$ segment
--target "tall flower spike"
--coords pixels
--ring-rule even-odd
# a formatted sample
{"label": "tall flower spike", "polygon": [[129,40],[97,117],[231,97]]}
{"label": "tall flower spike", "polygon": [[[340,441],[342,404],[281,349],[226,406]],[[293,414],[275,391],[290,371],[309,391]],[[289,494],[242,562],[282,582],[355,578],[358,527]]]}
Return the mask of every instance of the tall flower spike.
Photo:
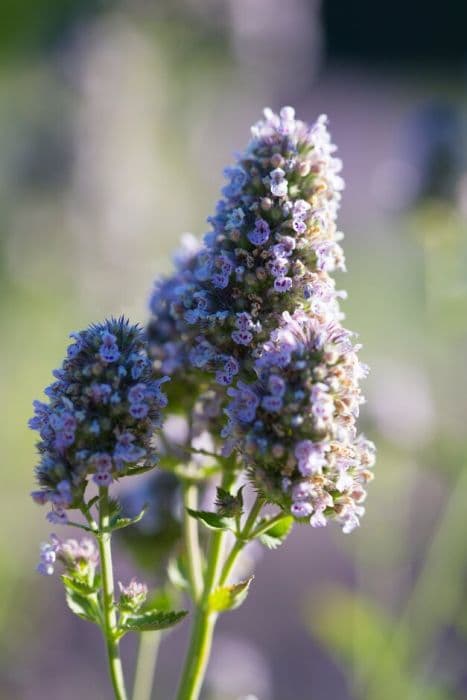
{"label": "tall flower spike", "polygon": [[139,326],[132,326],[125,318],[108,320],[72,335],[73,339],[61,368],[54,372],[56,381],[45,390],[49,403],[34,402],[35,414],[28,424],[41,435],[37,446],[41,458],[35,473],[41,489],[32,493],[33,499],[40,504],[51,503],[52,509],[47,518],[52,522],[67,522],[66,509],[80,506],[89,476],[98,486],[107,486],[116,478],[129,474],[137,466],[154,466],[158,460],[152,441],[154,430],[161,426],[161,409],[166,406],[167,400],[160,387],[169,377],[156,378],[152,363],[148,357],[146,338]]}
{"label": "tall flower spike", "polygon": [[214,216],[209,218],[212,229],[205,237],[205,244],[184,270],[182,284],[173,286],[175,298],[169,310],[191,345],[189,359],[192,367],[213,373],[219,386],[229,386],[239,377],[240,367],[253,373],[253,360],[271,330],[277,327],[281,313],[306,305],[325,311],[328,317],[338,319],[340,315],[337,299],[340,295],[328,273],[344,266],[344,257],[338,241],[343,236],[336,231],[335,221],[343,182],[338,174],[342,163],[332,155],[335,150],[326,128],[326,118],[322,117],[311,127],[295,119],[293,108],[285,107],[278,116],[266,109],[264,119],[253,127],[251,141],[235,166],[225,170],[228,181]]}
{"label": "tall flower spike", "polygon": [[353,529],[363,511],[364,487],[374,460],[374,446],[357,435],[355,423],[362,398],[358,384],[367,371],[358,361],[351,334],[343,328],[339,300],[347,295],[337,289],[331,273],[346,268],[340,241],[344,235],[337,231],[336,220],[344,182],[340,176],[341,162],[335,155],[324,115],[310,126],[296,119],[292,107],[284,107],[278,115],[267,109],[263,118],[252,129],[252,139],[234,166],[226,169],[227,182],[201,249],[183,270],[183,283],[173,288],[174,298],[169,312],[185,338],[185,372],[212,373],[216,384],[229,394],[228,424],[223,431],[227,451],[236,445],[244,456],[253,479],[267,497],[291,511],[296,518],[310,518],[313,526],[325,525],[329,516],[338,517],[346,531]]}

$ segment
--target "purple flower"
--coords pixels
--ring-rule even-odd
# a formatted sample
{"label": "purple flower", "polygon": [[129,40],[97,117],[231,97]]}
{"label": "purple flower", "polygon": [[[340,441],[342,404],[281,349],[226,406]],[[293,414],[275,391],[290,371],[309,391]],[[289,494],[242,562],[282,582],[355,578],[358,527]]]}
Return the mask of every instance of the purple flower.
{"label": "purple flower", "polygon": [[100,487],[109,487],[113,480],[111,473],[107,471],[99,471],[94,474],[92,478],[95,484]]}
{"label": "purple flower", "polygon": [[235,323],[236,327],[240,330],[247,331],[252,330],[255,326],[250,314],[245,312],[241,312],[236,314],[236,318]]}
{"label": "purple flower", "polygon": [[224,172],[225,176],[230,180],[229,184],[224,187],[222,192],[228,197],[236,197],[241,193],[242,189],[247,181],[247,175],[243,168],[239,167],[234,167],[230,168],[226,168]]}
{"label": "purple flower", "polygon": [[255,392],[247,385],[242,382],[238,382],[236,388],[231,388],[227,390],[228,395],[232,397],[233,401],[229,404],[228,415],[232,418],[241,422],[250,423],[255,419],[256,414],[256,410],[259,404],[259,399]]}
{"label": "purple flower", "polygon": [[326,458],[325,454],[329,449],[329,445],[322,443],[315,443],[310,440],[304,440],[296,444],[294,453],[298,463],[298,468],[302,476],[309,476],[317,473],[321,473],[322,469],[326,463]]}
{"label": "purple flower", "polygon": [[130,388],[128,395],[128,399],[130,403],[141,403],[146,397],[147,388],[146,384],[139,383]]}
{"label": "purple flower", "polygon": [[118,348],[117,341],[116,337],[111,333],[107,331],[103,331],[101,335],[102,344],[99,349],[99,353],[102,360],[107,363],[115,362],[120,356],[120,352]]}
{"label": "purple flower", "polygon": [[94,541],[87,537],[82,538],[80,541],[74,539],[70,539],[62,541],[53,533],[50,537],[50,543],[43,543],[40,547],[40,560],[37,571],[43,575],[53,575],[55,566],[59,562],[63,565],[66,573],[72,575],[79,573],[79,577],[85,577],[92,583],[99,559],[98,552]]}
{"label": "purple flower", "polygon": [[282,397],[284,393],[286,388],[286,384],[283,378],[277,375],[273,374],[269,377],[268,386],[269,390],[273,396]]}
{"label": "purple flower", "polygon": [[95,467],[96,471],[106,472],[110,472],[113,467],[112,460],[111,456],[107,453],[96,453],[92,456],[91,460]]}
{"label": "purple flower", "polygon": [[132,403],[130,406],[130,415],[137,419],[145,418],[149,412],[149,408],[147,404],[143,403]]}
{"label": "purple flower", "polygon": [[304,518],[310,516],[313,511],[313,507],[309,502],[303,501],[297,501],[292,504],[291,508],[291,512],[294,517],[299,518]]}
{"label": "purple flower", "polygon": [[58,543],[52,539],[52,543],[42,543],[40,547],[40,561],[37,567],[37,571],[42,575],[46,575],[49,576],[54,574],[54,567],[57,557]]}
{"label": "purple flower", "polygon": [[120,599],[119,603],[121,607],[126,608],[132,612],[139,610],[146,600],[148,592],[146,584],[139,582],[134,578],[133,578],[128,585],[124,586],[119,580],[118,584],[120,592]]}
{"label": "purple flower", "polygon": [[91,385],[90,390],[90,394],[92,399],[97,403],[107,403],[112,395],[112,387],[106,383],[100,384],[95,383]]}
{"label": "purple flower", "polygon": [[228,286],[229,282],[229,276],[222,272],[218,273],[212,275],[211,281],[214,287],[220,289],[224,289]]}
{"label": "purple flower", "polygon": [[293,280],[289,277],[276,277],[274,284],[274,290],[280,293],[284,293],[288,291],[292,288]]}
{"label": "purple flower", "polygon": [[238,373],[239,369],[238,363],[234,357],[230,357],[224,362],[223,369],[216,371],[216,382],[223,386],[227,386],[231,384],[235,375]]}
{"label": "purple flower", "polygon": [[263,219],[257,219],[255,223],[255,229],[248,233],[248,238],[250,242],[257,246],[264,245],[268,241],[270,234],[270,228],[268,223]]}
{"label": "purple flower", "polygon": [[289,269],[289,262],[286,258],[278,257],[274,257],[269,264],[269,269],[272,275],[277,278],[278,277],[282,278]]}
{"label": "purple flower", "polygon": [[279,243],[273,246],[272,250],[275,257],[283,258],[284,257],[290,257],[295,249],[296,246],[295,239],[290,236],[281,236]]}
{"label": "purple flower", "polygon": [[263,408],[267,411],[271,413],[279,413],[283,406],[283,402],[281,397],[277,396],[267,395],[262,399],[261,404]]}
{"label": "purple flower", "polygon": [[231,231],[232,230],[237,229],[241,227],[244,221],[245,215],[244,211],[240,208],[235,208],[228,216],[226,225],[226,229]]}
{"label": "purple flower", "polygon": [[285,172],[281,168],[277,168],[270,173],[270,178],[271,186],[270,184],[271,193],[275,196],[279,197],[283,197],[287,195],[288,189],[288,184],[285,178]]}
{"label": "purple flower", "polygon": [[244,330],[237,330],[232,333],[231,336],[233,340],[236,344],[244,345],[246,346],[250,345],[253,339],[253,335],[251,332]]}

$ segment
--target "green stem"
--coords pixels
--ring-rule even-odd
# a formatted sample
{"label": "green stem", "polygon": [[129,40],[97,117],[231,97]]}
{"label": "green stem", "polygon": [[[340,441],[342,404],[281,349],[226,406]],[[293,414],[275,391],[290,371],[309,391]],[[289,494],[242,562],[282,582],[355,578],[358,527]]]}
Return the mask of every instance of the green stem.
{"label": "green stem", "polygon": [[157,631],[153,632],[144,632],[140,634],[138,653],[132,700],[150,700],[151,696],[154,679],[154,675],[161,638],[161,632]]}
{"label": "green stem", "polygon": [[117,619],[114,597],[114,586],[111,547],[111,533],[109,529],[109,503],[107,487],[99,487],[99,531],[97,537],[99,546],[102,581],[102,601],[104,624],[103,630],[105,638],[108,658],[109,672],[116,700],[127,700],[122,667],[119,650],[118,640],[116,639]]}
{"label": "green stem", "polygon": [[192,482],[186,481],[183,484],[183,498],[184,502],[183,525],[184,537],[188,563],[188,573],[195,603],[200,599],[203,589],[202,559],[201,554],[198,533],[198,521],[187,513],[187,507],[195,511],[198,507],[198,488],[196,484]]}
{"label": "green stem", "polygon": [[186,661],[177,696],[177,700],[198,700],[210,653],[217,614],[209,610],[208,601],[210,593],[216,586],[220,568],[223,545],[226,533],[220,530],[213,533],[210,550],[208,557],[205,583],[202,597],[196,609]]}
{"label": "green stem", "polygon": [[284,517],[284,512],[282,511],[275,516],[265,521],[254,530],[250,535],[250,539],[252,540],[257,538],[267,531],[275,524],[281,521]]}
{"label": "green stem", "polygon": [[[200,692],[206,670],[211,648],[214,629],[218,614],[209,610],[209,596],[212,590],[216,587],[220,573],[223,548],[226,532],[221,530],[213,532],[207,559],[207,565],[202,595],[198,602],[196,607],[188,651],[177,695],[177,700],[197,700]],[[233,473],[225,472],[222,482],[223,489],[230,489],[235,477]]]}
{"label": "green stem", "polygon": [[264,504],[264,501],[259,495],[255,501],[243,528],[227,558],[221,573],[219,581],[219,585],[224,585],[226,582],[234,566],[238,556],[241,552],[249,540],[257,518]]}
{"label": "green stem", "polygon": [[[204,678],[211,649],[214,630],[218,615],[209,609],[209,596],[215,588],[225,582],[237,556],[246,543],[248,535],[254,526],[257,517],[263,505],[263,501],[259,496],[254,504],[243,529],[223,568],[222,565],[222,553],[226,532],[220,530],[213,533],[208,559],[203,595],[199,604],[196,609],[187,657],[176,700],[198,700]],[[230,483],[224,484],[223,488],[229,487]]]}

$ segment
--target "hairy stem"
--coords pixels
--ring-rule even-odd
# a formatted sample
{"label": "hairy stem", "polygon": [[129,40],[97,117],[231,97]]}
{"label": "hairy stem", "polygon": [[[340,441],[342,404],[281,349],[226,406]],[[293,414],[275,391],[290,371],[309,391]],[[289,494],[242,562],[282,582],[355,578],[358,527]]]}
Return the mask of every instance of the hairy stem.
{"label": "hairy stem", "polygon": [[209,595],[216,585],[220,568],[223,545],[225,534],[222,530],[213,533],[209,555],[208,554],[206,577],[203,595],[196,609],[187,657],[176,700],[197,700],[200,692],[210,654],[215,623],[217,618],[217,614],[209,610],[208,603]]}
{"label": "hairy stem", "polygon": [[254,527],[257,518],[263,506],[264,502],[262,498],[258,496],[255,501],[243,528],[227,558],[221,573],[219,581],[219,585],[225,584],[234,566],[238,556],[246,545]]}
{"label": "hairy stem", "polygon": [[[239,538],[233,548],[223,568],[222,559],[223,548],[226,532],[221,530],[213,532],[207,564],[203,595],[196,609],[186,661],[177,696],[177,700],[198,700],[205,674],[210,654],[214,630],[218,614],[209,609],[209,596],[214,589],[225,581],[235,562],[237,556],[246,543],[246,538],[253,527],[263,504],[262,499],[257,498]],[[224,479],[223,488],[228,488],[232,483]]]}
{"label": "hairy stem", "polygon": [[102,581],[102,601],[104,624],[103,630],[106,644],[110,676],[116,700],[127,700],[123,673],[118,642],[116,638],[117,618],[114,597],[114,586],[111,550],[111,533],[109,529],[109,503],[107,487],[99,487],[99,530],[97,537],[99,546]]}

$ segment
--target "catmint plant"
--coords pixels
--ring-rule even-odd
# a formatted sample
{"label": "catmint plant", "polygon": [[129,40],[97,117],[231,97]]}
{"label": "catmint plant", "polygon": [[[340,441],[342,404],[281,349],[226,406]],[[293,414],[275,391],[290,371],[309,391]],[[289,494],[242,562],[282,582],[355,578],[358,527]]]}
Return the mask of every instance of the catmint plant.
{"label": "catmint plant", "polygon": [[[346,268],[336,221],[342,190],[341,166],[322,115],[312,126],[296,119],[292,107],[284,107],[277,115],[267,108],[235,164],[224,171],[227,181],[202,244],[186,235],[172,275],[156,281],[150,300],[150,317],[145,333],[123,320],[112,320],[75,335],[66,359],[47,392],[48,403],[36,402],[31,427],[40,432],[37,503],[50,505],[49,521],[81,527],[97,538],[98,552],[90,539],[61,541],[55,536],[41,548],[39,571],[49,576],[60,562],[69,605],[75,613],[100,625],[106,638],[115,698],[126,698],[117,641],[125,632],[163,629],[175,623],[186,613],[148,607],[146,585],[134,579],[119,583],[119,599],[115,600],[110,547],[111,531],[140,521],[143,513],[127,518],[108,497],[109,486],[122,477],[138,474],[155,466],[170,473],[170,488],[164,493],[161,472],[132,495],[144,492],[153,521],[142,522],[125,541],[155,568],[168,558],[167,578],[192,601],[194,621],[176,700],[199,700],[218,616],[241,605],[254,577],[235,578],[235,567],[246,546],[255,540],[272,549],[282,544],[296,523],[319,528],[335,520],[346,534],[358,527],[375,458],[374,445],[356,430],[359,409],[364,400],[359,384],[369,370],[358,358],[359,345],[344,325],[340,302],[347,295],[337,288],[333,274]],[[136,700],[149,700],[152,672],[140,672]],[[84,514],[84,524],[69,520],[73,508]],[[180,434],[175,439],[168,425],[173,420]],[[170,416],[162,430],[161,409]],[[158,539],[167,525],[167,542]],[[139,660],[152,651],[146,645]]]}
{"label": "catmint plant", "polygon": [[[41,436],[37,446],[40,458],[35,474],[40,488],[31,494],[35,502],[49,505],[48,521],[82,528],[95,538],[61,540],[55,533],[41,548],[38,572],[45,575],[52,575],[58,562],[62,567],[67,603],[75,614],[100,626],[106,642],[110,674],[116,699],[127,698],[119,650],[119,640],[129,631],[140,632],[165,628],[179,621],[186,612],[160,611],[146,604],[147,586],[134,580],[127,584],[119,583],[119,596],[115,592],[111,550],[111,532],[139,521],[144,511],[132,519],[121,516],[118,502],[109,498],[109,487],[122,477],[139,474],[155,466],[159,458],[154,446],[154,434],[162,425],[162,410],[168,403],[161,387],[168,377],[157,377],[148,355],[145,333],[122,318],[109,320],[72,335],[73,339],[61,368],[54,372],[55,380],[45,391],[48,401],[34,403],[35,414],[29,425]],[[70,520],[70,511],[79,511],[84,517],[84,523]]]}
{"label": "catmint plant", "polygon": [[[337,289],[333,274],[346,268],[336,220],[344,183],[340,175],[341,166],[323,116],[310,126],[296,119],[292,107],[284,107],[278,115],[269,110],[253,128],[250,143],[225,172],[227,180],[201,247],[193,244],[179,257],[174,275],[156,284],[151,304],[157,366],[172,370],[173,385],[178,385],[185,405],[209,390],[217,399],[204,428],[210,433],[221,474],[214,510],[202,511],[185,502],[187,556],[190,570],[200,569],[199,541],[191,518],[214,531],[202,583],[191,587],[196,608],[191,642],[177,700],[198,699],[216,620],[219,613],[237,606],[247,593],[251,579],[228,584],[236,560],[247,543],[256,539],[273,548],[283,541],[296,521],[321,528],[334,519],[349,534],[359,523],[374,460],[374,445],[357,432],[356,422],[363,399],[359,384],[369,369],[359,361],[353,334],[344,328],[340,302],[347,294]],[[245,479],[252,484],[257,496],[249,509],[243,495]],[[226,532],[233,533],[234,545],[224,557]],[[278,512],[263,511],[268,504],[278,507]]]}

